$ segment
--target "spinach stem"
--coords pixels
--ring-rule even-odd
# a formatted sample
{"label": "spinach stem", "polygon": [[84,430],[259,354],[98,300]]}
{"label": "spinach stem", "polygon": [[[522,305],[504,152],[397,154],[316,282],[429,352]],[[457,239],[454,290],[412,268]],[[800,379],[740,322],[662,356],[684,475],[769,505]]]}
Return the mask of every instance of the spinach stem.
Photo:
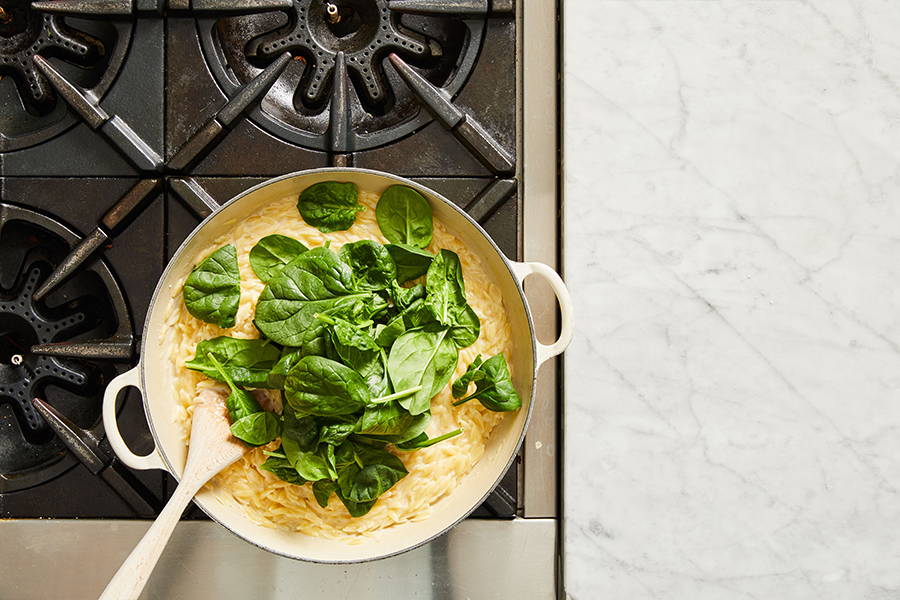
{"label": "spinach stem", "polygon": [[336,321],[331,317],[325,314],[321,313],[315,313],[315,318],[326,323],[330,325],[335,325]]}
{"label": "spinach stem", "polygon": [[446,433],[434,438],[431,438],[421,443],[416,445],[416,448],[425,448],[440,442],[451,438],[461,434],[463,430],[460,428],[456,429],[456,430]]}
{"label": "spinach stem", "polygon": [[424,388],[421,384],[389,395],[373,399],[369,402],[373,404],[389,402],[390,401],[406,397],[416,393]]}
{"label": "spinach stem", "polygon": [[286,455],[282,453],[267,451],[268,450],[263,450],[263,454],[267,456],[285,459],[287,459]]}

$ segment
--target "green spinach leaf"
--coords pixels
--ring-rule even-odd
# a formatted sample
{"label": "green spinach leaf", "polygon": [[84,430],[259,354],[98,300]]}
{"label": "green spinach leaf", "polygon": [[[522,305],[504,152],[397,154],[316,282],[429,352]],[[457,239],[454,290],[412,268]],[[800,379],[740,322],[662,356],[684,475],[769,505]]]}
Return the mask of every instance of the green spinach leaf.
{"label": "green spinach leaf", "polygon": [[[502,354],[498,354],[479,364],[474,364],[480,360],[480,355],[462,377],[454,383],[453,388],[454,395],[461,395],[465,393],[470,382],[476,382],[476,391],[469,396],[453,403],[456,407],[474,398],[478,400],[489,410],[499,412],[514,411],[521,407],[522,401],[512,383],[507,363]],[[476,375],[473,371],[478,371],[482,375]]]}
{"label": "green spinach leaf", "polygon": [[213,366],[217,370],[219,375],[218,379],[224,381],[230,389],[230,393],[226,400],[226,405],[232,424],[252,414],[262,411],[261,407],[253,395],[248,391],[238,388],[227,373],[222,367],[214,355],[208,354],[207,359]]}
{"label": "green spinach leaf", "polygon": [[417,247],[406,244],[389,244],[385,246],[393,259],[396,267],[396,280],[401,284],[424,275],[427,271],[433,259],[433,255],[426,251]]}
{"label": "green spinach leaf", "polygon": [[417,300],[423,299],[426,295],[426,291],[424,286],[420,284],[408,288],[402,287],[395,282],[392,282],[389,292],[394,305],[402,309],[406,309],[410,306]]}
{"label": "green spinach leaf", "polygon": [[340,363],[323,357],[313,356],[305,356],[290,371],[285,381],[285,394],[288,405],[296,412],[308,415],[331,416],[352,414],[364,408],[371,398],[369,388],[361,376],[354,370]]}
{"label": "green spinach leaf", "polygon": [[349,266],[342,262],[335,253],[326,248],[316,248],[301,255],[286,267],[266,285],[256,306],[255,325],[268,338],[282,345],[297,347],[321,347],[321,339],[324,334],[324,323],[317,318],[317,314],[344,314],[348,312],[365,311],[367,306],[378,309],[372,292],[356,292],[353,288],[353,273]]}
{"label": "green spinach leaf", "polygon": [[408,332],[399,337],[391,348],[388,359],[388,372],[395,389],[405,389],[417,386],[423,386],[418,392],[400,400],[400,404],[413,415],[419,415],[429,410],[431,398],[439,392],[448,382],[456,365],[458,354],[456,346],[448,336],[446,329],[431,330],[422,329]]}
{"label": "green spinach leaf", "polygon": [[395,244],[405,244],[424,249],[431,242],[433,230],[432,209],[427,200],[419,193],[411,188],[400,185],[395,185],[388,188],[381,196],[376,207],[376,218],[383,235],[391,242]]}
{"label": "green spinach leaf", "polygon": [[256,388],[279,387],[270,385],[268,376],[280,357],[280,350],[267,340],[257,339],[241,339],[223,336],[201,341],[197,346],[195,356],[184,364],[188,368],[200,372],[210,378],[225,381],[216,366],[209,360],[208,355],[213,355],[219,362],[222,369],[236,385]]}
{"label": "green spinach leaf", "polygon": [[388,436],[385,440],[395,443],[404,442],[414,438],[424,431],[431,417],[430,412],[424,412],[418,415],[412,415],[396,401],[368,406],[356,424],[356,433],[365,435]]}
{"label": "green spinach leaf", "polygon": [[319,432],[319,444],[328,444],[334,446],[340,446],[355,430],[356,426],[356,422],[345,422],[341,423],[334,423],[323,425]]}
{"label": "green spinach leaf", "polygon": [[263,282],[267,282],[281,271],[291,261],[308,250],[306,246],[299,241],[290,237],[278,234],[274,234],[261,238],[249,253],[249,261],[254,272]]}
{"label": "green spinach leaf", "polygon": [[475,342],[480,334],[480,321],[476,313],[467,303],[461,265],[458,256],[454,252],[442,249],[431,264],[426,275],[426,284],[427,296],[425,300],[438,322],[451,328],[450,338],[460,347],[465,347]]}
{"label": "green spinach leaf", "polygon": [[314,418],[310,416],[298,418],[289,407],[283,412],[282,439],[282,448],[287,458],[292,465],[296,464],[301,454],[315,451],[318,443],[318,430]]}
{"label": "green spinach leaf", "polygon": [[302,477],[288,460],[279,456],[270,455],[260,466],[260,468],[271,472],[284,481],[298,485],[306,484],[306,480]]}
{"label": "green spinach leaf", "polygon": [[346,244],[340,249],[340,258],[351,267],[355,277],[355,289],[375,291],[387,289],[395,281],[397,273],[393,258],[384,245],[370,240],[362,240]]}
{"label": "green spinach leaf", "polygon": [[331,496],[337,489],[337,485],[334,481],[328,480],[322,480],[314,483],[312,487],[314,496],[319,505],[324,508],[328,506],[328,503]]}
{"label": "green spinach leaf", "polygon": [[324,233],[349,229],[355,221],[356,213],[366,208],[358,202],[358,189],[355,184],[348,182],[325,181],[315,184],[305,189],[300,195],[298,203],[298,209],[305,222],[317,228]]}
{"label": "green spinach leaf", "polygon": [[405,332],[406,328],[402,316],[397,316],[386,324],[378,324],[375,329],[376,343],[383,348],[389,348],[395,342],[397,338]]}
{"label": "green spinach leaf", "polygon": [[229,244],[221,248],[195,266],[184,284],[183,295],[185,305],[190,314],[203,321],[224,328],[233,327],[240,302],[240,275],[235,246]]}
{"label": "green spinach leaf", "polygon": [[337,318],[324,317],[329,326],[333,348],[342,362],[359,373],[366,382],[373,396],[377,397],[388,393],[389,385],[381,359],[381,348],[369,334],[343,319]]}
{"label": "green spinach leaf", "polygon": [[485,378],[485,374],[480,368],[484,361],[479,353],[468,367],[465,373],[453,382],[451,390],[454,398],[459,398],[465,395],[469,387],[470,383],[479,381]]}
{"label": "green spinach leaf", "polygon": [[257,446],[266,444],[277,438],[280,434],[280,428],[281,422],[276,414],[267,411],[263,411],[246,415],[235,421],[231,426],[232,435],[251,445]]}

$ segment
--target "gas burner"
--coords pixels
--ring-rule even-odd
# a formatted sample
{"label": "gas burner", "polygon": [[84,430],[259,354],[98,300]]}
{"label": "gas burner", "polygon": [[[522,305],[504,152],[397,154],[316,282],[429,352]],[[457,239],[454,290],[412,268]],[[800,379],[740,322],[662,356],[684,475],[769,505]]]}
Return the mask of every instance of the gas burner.
{"label": "gas burner", "polygon": [[456,13],[414,14],[387,0],[295,0],[292,11],[197,20],[206,59],[216,79],[228,96],[286,50],[296,58],[250,118],[269,132],[285,140],[310,148],[343,153],[380,146],[405,136],[432,119],[403,80],[387,62],[387,55],[398,55],[423,78],[451,97],[460,90],[475,63],[485,25],[485,15]]}
{"label": "gas burner", "polygon": [[113,337],[128,338],[132,336],[130,317],[122,293],[108,268],[101,260],[78,273],[40,303],[32,300],[33,291],[78,238],[70,229],[40,213],[12,205],[0,204],[0,492],[8,492],[30,487],[51,479],[74,465],[75,461],[32,406],[31,398],[41,396],[80,427],[93,428],[99,423],[102,389],[115,372],[111,365],[99,366],[71,358],[35,354],[31,346],[63,341]]}
{"label": "gas burner", "polygon": [[66,72],[68,78],[99,97],[103,95],[115,76],[124,57],[132,25],[122,22],[94,21],[54,14],[45,14],[32,8],[28,0],[0,0],[0,104],[9,107],[0,118],[0,151],[10,151],[38,143],[56,135],[76,121],[67,113],[65,103],[58,102],[55,91],[32,60],[37,54],[52,59]]}

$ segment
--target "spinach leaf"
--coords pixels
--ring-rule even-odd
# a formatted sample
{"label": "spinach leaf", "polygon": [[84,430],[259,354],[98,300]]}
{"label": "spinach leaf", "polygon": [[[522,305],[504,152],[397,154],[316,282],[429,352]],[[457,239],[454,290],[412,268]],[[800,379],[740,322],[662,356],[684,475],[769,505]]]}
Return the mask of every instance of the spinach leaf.
{"label": "spinach leaf", "polygon": [[271,472],[284,481],[298,485],[306,484],[306,480],[302,477],[288,460],[279,456],[270,455],[260,466],[260,468]]}
{"label": "spinach leaf", "polygon": [[261,238],[249,253],[249,261],[254,272],[263,282],[267,282],[276,275],[289,263],[298,256],[308,250],[306,246],[299,241],[287,236],[275,234]]}
{"label": "spinach leaf", "polygon": [[468,346],[476,341],[480,333],[480,321],[476,313],[467,303],[461,265],[458,256],[452,251],[442,249],[431,264],[426,275],[426,284],[427,296],[425,301],[438,321],[444,325],[451,327],[451,339],[460,347]]}
{"label": "spinach leaf", "polygon": [[393,259],[396,267],[396,278],[397,282],[402,283],[419,277],[425,274],[433,259],[433,255],[425,250],[406,244],[389,244],[385,246]]}
{"label": "spinach leaf", "polygon": [[422,386],[421,390],[399,401],[412,415],[418,415],[429,410],[431,398],[441,390],[449,380],[457,362],[458,351],[455,345],[447,335],[447,329],[430,330],[422,329],[408,332],[399,337],[391,348],[388,360],[388,372],[395,389],[405,389],[417,386]]}
{"label": "spinach leaf", "polygon": [[[455,396],[464,394],[470,382],[476,382],[476,391],[467,397],[453,403],[456,407],[474,398],[479,400],[488,410],[500,412],[514,411],[521,407],[522,402],[512,383],[507,363],[502,354],[497,354],[480,364],[475,364],[481,359],[479,355],[462,377],[453,384],[453,391]],[[473,366],[475,371],[479,371],[481,375],[473,373]]]}
{"label": "spinach leaf", "polygon": [[373,405],[366,408],[356,425],[356,433],[365,435],[392,436],[386,440],[397,444],[414,438],[424,431],[431,417],[430,412],[426,412],[413,416],[396,401]]}
{"label": "spinach leaf", "polygon": [[452,383],[452,394],[454,398],[459,398],[465,395],[469,387],[470,383],[479,381],[485,378],[485,374],[480,368],[484,361],[479,353],[468,367],[465,373]]}
{"label": "spinach leaf", "polygon": [[308,481],[317,481],[331,478],[330,471],[324,457],[312,452],[302,452],[296,457],[296,461],[292,463],[296,471],[300,476]]}
{"label": "spinach leaf", "polygon": [[383,348],[387,348],[391,346],[399,336],[405,332],[406,328],[402,316],[397,316],[386,324],[380,324],[376,326],[375,333],[376,343]]}
{"label": "spinach leaf", "polygon": [[344,471],[341,475],[348,472],[353,473],[352,477],[339,477],[338,481],[343,496],[352,503],[362,504],[374,501],[408,473],[401,460],[394,455],[382,449],[368,448],[359,445],[356,450],[358,460],[362,461],[362,467],[354,473],[352,467]]}
{"label": "spinach leaf", "polygon": [[470,305],[467,304],[455,314],[455,321],[450,330],[449,335],[453,342],[460,348],[466,347],[474,343],[478,338],[480,334],[480,320]]}
{"label": "spinach leaf", "polygon": [[349,229],[355,221],[356,213],[366,208],[358,202],[358,190],[355,184],[348,182],[325,181],[315,184],[305,189],[300,195],[298,203],[298,209],[305,222],[317,228],[324,233]]}
{"label": "spinach leaf", "polygon": [[289,371],[303,356],[307,355],[301,349],[291,348],[284,348],[279,358],[268,374],[267,383],[267,387],[278,389],[283,389],[284,385],[284,381]]}
{"label": "spinach leaf", "polygon": [[396,280],[396,268],[392,256],[384,246],[376,242],[367,239],[343,245],[340,251],[340,258],[350,266],[355,276],[355,289],[376,291],[388,288]]}
{"label": "spinach leaf", "polygon": [[240,276],[235,246],[229,244],[221,248],[195,266],[184,284],[183,295],[185,305],[191,315],[203,321],[224,328],[233,328],[240,301]]}
{"label": "spinach leaf", "polygon": [[234,423],[252,414],[262,411],[261,407],[253,395],[249,392],[238,388],[215,357],[211,353],[207,355],[208,361],[217,369],[219,376],[218,378],[226,383],[230,389],[231,393],[226,399],[226,407],[229,413],[232,423]]}
{"label": "spinach leaf", "polygon": [[324,323],[316,318],[317,314],[342,314],[346,312],[365,311],[367,305],[380,309],[372,293],[353,291],[353,271],[328,248],[316,248],[301,255],[286,267],[266,285],[256,306],[255,325],[266,337],[282,345],[298,347],[320,346]]}
{"label": "spinach leaf", "polygon": [[463,429],[457,429],[434,438],[430,438],[423,432],[413,439],[400,443],[396,444],[396,448],[400,450],[407,451],[428,447],[461,434]]}
{"label": "spinach leaf", "polygon": [[318,443],[318,432],[314,417],[310,416],[299,418],[289,408],[284,410],[282,432],[282,446],[284,453],[291,464],[295,465],[302,453],[315,451]]}
{"label": "spinach leaf", "polygon": [[338,496],[350,515],[355,518],[363,516],[369,512],[376,501],[359,503],[348,500],[345,496],[341,494],[338,488]]}
{"label": "spinach leaf", "polygon": [[345,423],[334,423],[323,425],[319,432],[319,444],[329,444],[333,446],[338,446],[344,442],[355,430],[356,426],[356,422],[349,422]]}
{"label": "spinach leaf", "polygon": [[364,408],[372,396],[365,381],[356,371],[340,363],[323,357],[313,356],[306,356],[299,361],[289,373],[285,381],[285,394],[288,405],[295,411],[302,414],[325,416],[331,416],[351,414]]}
{"label": "spinach leaf", "polygon": [[408,307],[417,300],[422,299],[426,296],[425,288],[420,284],[407,288],[402,287],[393,281],[389,290],[390,296],[395,306],[404,309]]}
{"label": "spinach leaf", "polygon": [[231,426],[232,435],[251,445],[257,446],[266,444],[277,438],[280,434],[280,428],[281,422],[276,414],[266,411],[252,413],[242,417],[235,421]]}
{"label": "spinach leaf", "polygon": [[327,507],[331,495],[336,491],[337,485],[334,481],[326,480],[322,480],[314,483],[312,487],[313,493],[319,505],[324,508]]}
{"label": "spinach leaf", "polygon": [[452,251],[442,249],[432,262],[426,274],[427,303],[431,306],[438,321],[444,325],[451,326],[455,324],[455,317],[458,310],[467,304],[461,265],[458,256]]}
{"label": "spinach leaf", "polygon": [[225,381],[216,366],[209,360],[208,355],[213,355],[219,362],[222,369],[236,385],[257,388],[278,387],[269,384],[268,376],[280,357],[280,350],[267,340],[257,339],[241,339],[223,336],[201,341],[197,346],[195,356],[184,364],[188,368],[200,372],[210,378]]}
{"label": "spinach leaf", "polygon": [[389,385],[381,359],[381,349],[376,342],[369,334],[343,319],[319,316],[330,323],[330,330],[332,345],[336,353],[342,362],[356,371],[364,378],[373,396],[381,396],[388,392]]}
{"label": "spinach leaf", "polygon": [[400,185],[395,185],[388,188],[381,196],[376,207],[376,219],[383,234],[389,241],[395,244],[405,244],[424,249],[431,242],[433,229],[431,206],[423,196],[411,188]]}

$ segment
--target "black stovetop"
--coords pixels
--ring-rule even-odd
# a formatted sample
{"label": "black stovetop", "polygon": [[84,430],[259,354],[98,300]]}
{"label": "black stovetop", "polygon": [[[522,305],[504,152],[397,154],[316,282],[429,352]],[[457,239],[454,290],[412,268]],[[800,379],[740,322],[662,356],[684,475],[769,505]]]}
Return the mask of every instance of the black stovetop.
{"label": "black stovetop", "polygon": [[[298,0],[290,10],[236,16],[175,10],[174,1],[163,15],[150,2],[136,0],[131,15],[52,16],[36,12],[17,0],[0,23],[0,247],[21,247],[31,225],[10,226],[1,205],[30,210],[71,230],[75,236],[41,255],[40,280],[62,261],[67,249],[96,229],[107,211],[138,181],[154,178],[161,182],[123,221],[103,228],[104,241],[74,274],[43,300],[38,313],[105,305],[83,290],[87,272],[107,270],[119,285],[128,314],[96,316],[96,328],[60,329],[53,341],[95,339],[125,325],[136,347],[152,292],[169,256],[212,207],[273,175],[331,165],[380,169],[419,180],[464,207],[480,221],[509,257],[520,257],[521,205],[515,173],[517,97],[515,20],[511,2],[478,3],[422,2],[436,13],[393,15],[383,0],[337,1],[346,23],[309,23],[307,39],[301,26],[326,4],[318,0]],[[15,375],[0,336],[0,484],[24,463],[3,459],[6,452],[31,452],[37,476],[0,486],[0,517],[132,518],[136,514],[101,480],[72,458],[46,430],[25,431],[23,405],[2,385]],[[129,360],[62,359],[52,364],[85,374],[90,384],[49,382],[40,390],[78,425],[102,433],[98,412],[104,382],[137,362],[136,350]],[[69,107],[33,60],[35,44],[26,44],[28,36],[47,38],[43,28],[54,34],[60,48],[36,48],[60,75],[91,101],[96,100],[108,119],[99,125]],[[255,75],[287,49],[294,55],[270,90],[235,116],[219,112]],[[120,422],[126,441],[139,455],[153,448],[138,393],[131,390],[122,404]],[[517,467],[512,467],[499,489],[474,516],[507,518],[515,515],[518,500]],[[16,276],[38,255],[15,251],[27,258],[0,261],[0,334],[12,332],[2,304],[23,280]],[[174,480],[159,471],[136,474],[158,498],[171,494]],[[374,34],[367,28],[373,7],[387,10],[384,33],[371,38],[373,51],[358,41]],[[163,163],[156,171],[134,156],[134,139],[140,138]],[[90,49],[103,45],[102,57],[79,53],[67,40],[83,40]],[[467,14],[443,13],[454,4],[469,6]],[[72,395],[87,407],[80,411],[67,408]],[[28,68],[11,68],[13,56]],[[336,44],[344,56],[327,55]],[[204,518],[195,508],[187,518]]]}

